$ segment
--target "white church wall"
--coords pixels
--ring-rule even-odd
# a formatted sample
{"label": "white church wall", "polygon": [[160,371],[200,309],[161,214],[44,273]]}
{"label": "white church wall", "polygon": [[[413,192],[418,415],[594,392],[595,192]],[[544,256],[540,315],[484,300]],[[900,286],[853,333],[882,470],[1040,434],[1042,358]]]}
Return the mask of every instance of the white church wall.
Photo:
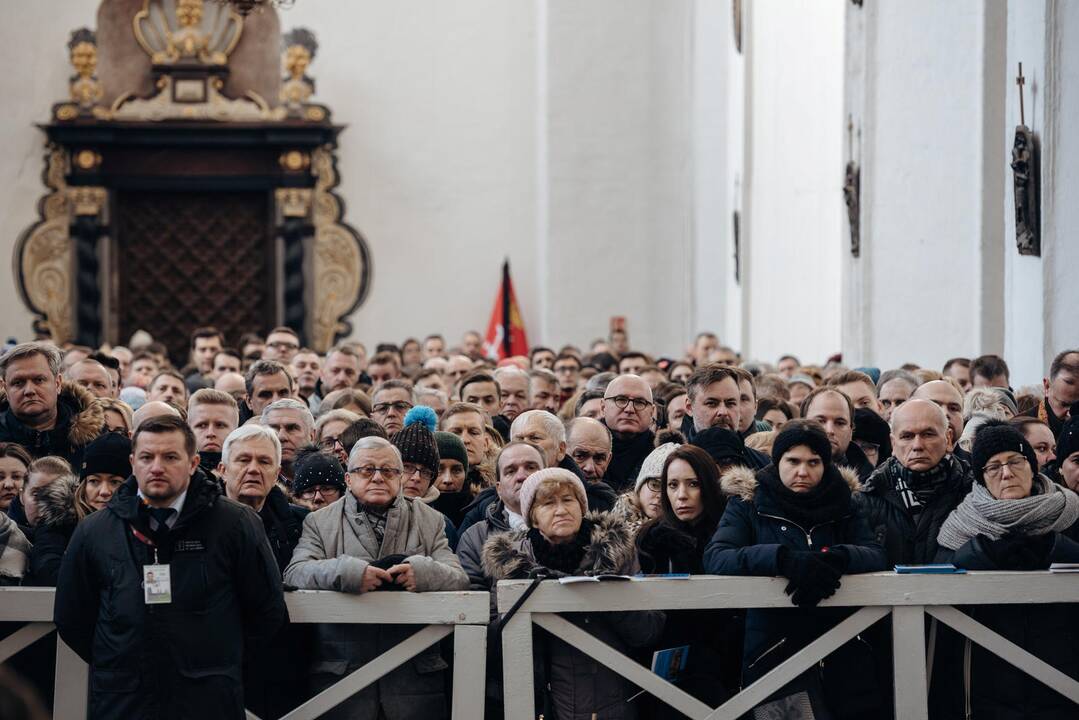
{"label": "white church wall", "polygon": [[0,63],[9,70],[0,74],[0,97],[5,98],[5,111],[0,118],[0,180],[4,192],[0,197],[0,255],[3,259],[0,289],[0,340],[12,336],[22,340],[31,339],[31,324],[33,317],[20,298],[15,280],[10,271],[14,249],[19,235],[38,219],[37,202],[45,191],[42,179],[45,151],[45,135],[34,124],[49,122],[51,105],[67,97],[70,71],[66,45],[71,30],[84,26],[94,27],[98,0],[71,0],[63,3],[44,2],[18,3],[8,9],[8,29],[0,46]]}
{"label": "white church wall", "polygon": [[911,360],[935,368],[950,356],[999,352],[1000,304],[989,291],[1000,283],[1000,227],[1003,153],[994,129],[1003,110],[1003,97],[997,88],[1002,79],[1003,16],[993,3],[945,3],[917,0],[909,2],[868,3],[862,8],[850,7],[847,17],[864,13],[857,21],[865,35],[846,38],[853,56],[848,66],[864,70],[847,84],[847,105],[855,125],[854,155],[862,164],[862,243],[860,259],[847,259],[844,305],[851,318],[844,330],[845,361],[891,368]]}
{"label": "white church wall", "polygon": [[748,312],[742,332],[744,356],[775,362],[782,353],[793,352],[805,362],[820,362],[840,348],[840,248],[842,231],[841,159],[844,134],[843,107],[843,51],[844,5],[843,0],[811,1],[768,0],[744,4],[748,13],[745,52],[747,79],[745,134],[745,228],[742,251],[743,300]]}

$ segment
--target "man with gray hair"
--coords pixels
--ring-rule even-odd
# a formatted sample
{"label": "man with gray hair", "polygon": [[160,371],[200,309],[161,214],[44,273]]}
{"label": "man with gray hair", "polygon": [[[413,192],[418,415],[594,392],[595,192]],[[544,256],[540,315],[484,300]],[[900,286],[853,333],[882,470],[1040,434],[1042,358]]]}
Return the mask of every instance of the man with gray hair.
{"label": "man with gray hair", "polygon": [[4,396],[0,398],[0,441],[20,444],[35,458],[53,455],[62,457],[74,467],[80,467],[84,448],[101,433],[104,426],[104,411],[89,391],[75,383],[65,383],[61,375],[61,353],[53,344],[41,342],[31,342],[17,345],[0,356],[0,377],[3,383]]}
{"label": "man with gray hair", "polygon": [[[284,576],[285,583],[301,589],[327,590],[359,594],[389,588],[418,592],[468,590],[469,580],[446,540],[444,516],[419,499],[402,495],[403,463],[399,450],[383,437],[360,438],[350,453],[346,479],[348,494],[305,518],[302,536]],[[447,667],[436,644],[347,699],[324,717],[332,718],[421,717],[447,717],[444,671]],[[317,625],[312,684],[316,693],[335,683],[351,671],[379,656],[416,632],[417,626],[399,625],[366,626],[361,625]]]}
{"label": "man with gray hair", "polygon": [[878,400],[881,407],[881,417],[888,422],[892,414],[897,407],[909,399],[920,384],[916,376],[907,370],[895,369],[883,372],[877,384],[877,390]]}
{"label": "man with gray hair", "polygon": [[915,399],[905,402],[892,412],[891,439],[894,455],[878,467],[865,483],[861,496],[871,528],[884,545],[890,564],[923,564],[933,562],[937,549],[937,537],[943,522],[970,490],[973,479],[969,467],[949,452],[951,433],[947,416],[941,407],[929,400]]}
{"label": "man with gray hair", "polygon": [[264,408],[261,417],[261,423],[277,434],[281,446],[280,469],[279,477],[286,491],[290,490],[294,472],[294,464],[298,450],[315,441],[315,422],[312,414],[306,403],[289,398],[285,398],[272,403]]}

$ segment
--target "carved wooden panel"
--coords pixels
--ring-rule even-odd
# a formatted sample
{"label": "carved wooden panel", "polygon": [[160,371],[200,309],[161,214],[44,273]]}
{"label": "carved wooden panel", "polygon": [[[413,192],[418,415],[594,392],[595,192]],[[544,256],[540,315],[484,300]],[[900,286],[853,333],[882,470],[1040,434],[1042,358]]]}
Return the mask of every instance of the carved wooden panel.
{"label": "carved wooden panel", "polygon": [[268,330],[273,324],[274,292],[272,217],[267,193],[259,192],[119,192],[117,200],[118,298],[119,339],[126,341],[136,329],[145,329],[168,347],[174,362],[181,366],[187,360],[190,332],[200,325],[214,325],[226,334],[227,343],[235,343],[243,332]]}

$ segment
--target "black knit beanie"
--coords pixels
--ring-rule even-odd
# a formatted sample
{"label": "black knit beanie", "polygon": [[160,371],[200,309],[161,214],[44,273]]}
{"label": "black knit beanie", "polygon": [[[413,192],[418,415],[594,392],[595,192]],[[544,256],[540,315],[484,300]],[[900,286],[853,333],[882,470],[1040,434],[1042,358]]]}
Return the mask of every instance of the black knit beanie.
{"label": "black knit beanie", "polygon": [[1006,422],[998,420],[990,420],[981,425],[975,433],[971,450],[973,475],[975,479],[984,485],[984,467],[995,454],[1012,451],[1023,455],[1027,460],[1035,477],[1039,473],[1039,468],[1036,455],[1032,447],[1018,430]]}
{"label": "black knit beanie", "polygon": [[438,449],[440,459],[459,461],[467,474],[469,468],[469,464],[467,455],[467,451],[461,438],[455,434],[443,431],[437,431],[434,435]]}
{"label": "black knit beanie", "polygon": [[132,474],[130,459],[132,448],[131,442],[125,435],[114,432],[107,432],[98,437],[87,445],[84,451],[82,464],[80,468],[80,477],[84,479],[89,475],[100,474],[114,475],[126,478]]}
{"label": "black knit beanie", "polygon": [[821,458],[822,463],[826,466],[832,464],[832,454],[831,445],[827,435],[822,426],[817,422],[806,420],[796,420],[786,423],[775,439],[772,450],[772,462],[778,468],[782,456],[793,447],[800,445],[805,445]]}
{"label": "black knit beanie", "polygon": [[346,492],[345,475],[345,470],[336,455],[322,450],[316,445],[308,445],[299,451],[294,462],[294,477],[291,489],[294,495],[298,495],[314,486],[327,485],[337,488],[342,494]]}
{"label": "black knit beanie", "polygon": [[738,433],[728,429],[717,427],[711,427],[698,433],[691,444],[704,450],[718,463],[728,463],[732,461],[738,464],[746,464],[744,441]]}
{"label": "black knit beanie", "polygon": [[[429,427],[425,414],[414,414],[411,410],[405,419],[405,427],[392,436],[391,442],[400,451],[403,463],[413,463],[428,469],[437,477],[440,467],[440,456],[433,432]],[[426,410],[431,408],[422,408]]]}

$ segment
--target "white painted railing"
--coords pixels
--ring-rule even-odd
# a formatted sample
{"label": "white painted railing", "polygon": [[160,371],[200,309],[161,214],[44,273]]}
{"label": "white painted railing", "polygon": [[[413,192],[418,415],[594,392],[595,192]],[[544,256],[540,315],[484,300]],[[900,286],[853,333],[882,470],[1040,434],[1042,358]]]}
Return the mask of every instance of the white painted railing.
{"label": "white painted railing", "polygon": [[[425,626],[405,640],[310,699],[281,720],[310,720],[318,717],[448,635],[454,634],[454,656],[452,714],[453,720],[474,720],[483,716],[486,649],[486,629],[490,611],[489,596],[487,592],[381,593],[354,595],[322,591],[298,591],[285,594],[291,623],[413,624]],[[55,629],[52,622],[55,591],[50,588],[1,588],[0,593],[0,621],[28,622],[26,626],[0,641],[0,663]],[[58,638],[57,645],[54,720],[86,720],[88,673],[86,664]]]}
{"label": "white painted railing", "polygon": [[[1079,704],[1079,683],[951,606],[955,605],[1079,603],[1079,574],[1051,574],[1047,572],[984,572],[953,575],[902,575],[883,573],[845,576],[838,594],[821,603],[821,607],[856,607],[860,609],[718,707],[713,709],[560,616],[561,613],[586,612],[744,608],[791,608],[790,598],[782,592],[788,580],[781,578],[698,576],[680,580],[652,578],[638,580],[560,585],[557,581],[543,581],[502,628],[504,686],[515,690],[505,695],[506,720],[534,719],[533,646],[532,625],[538,625],[694,720],[735,720],[880,619],[892,614],[896,720],[927,720],[926,613],[1075,702]],[[502,581],[498,588],[498,609],[506,613],[528,588],[530,581]]]}

